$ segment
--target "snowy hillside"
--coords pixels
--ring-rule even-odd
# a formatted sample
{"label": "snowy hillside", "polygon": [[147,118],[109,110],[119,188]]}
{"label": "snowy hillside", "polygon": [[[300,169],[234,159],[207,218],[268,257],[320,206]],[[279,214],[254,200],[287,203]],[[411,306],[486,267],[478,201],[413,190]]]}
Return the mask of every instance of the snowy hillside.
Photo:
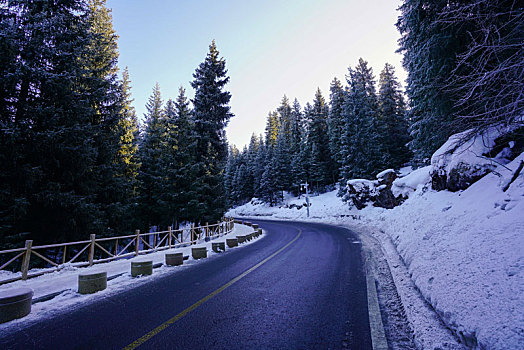
{"label": "snowy hillside", "polygon": [[522,154],[505,165],[490,162],[491,172],[465,190],[456,192],[432,190],[430,172],[435,169],[430,166],[419,169],[394,181],[393,188],[396,195],[402,193],[410,196],[403,204],[391,210],[369,206],[361,210],[351,209],[336,196],[336,191],[323,194],[311,198],[311,217],[307,219],[304,198],[287,197],[280,207],[271,207],[256,200],[231,210],[229,216],[262,216],[278,219],[307,220],[327,222],[347,225],[365,232],[372,227],[371,232],[385,232],[390,237],[407,268],[413,281],[424,297],[463,343],[474,348],[491,349],[524,349],[524,233],[524,172],[515,177],[516,171],[524,158]]}

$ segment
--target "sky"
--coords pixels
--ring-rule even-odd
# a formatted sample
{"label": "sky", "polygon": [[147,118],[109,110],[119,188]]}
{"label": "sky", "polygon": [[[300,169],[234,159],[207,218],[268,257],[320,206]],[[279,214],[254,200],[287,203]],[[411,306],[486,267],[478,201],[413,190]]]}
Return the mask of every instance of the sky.
{"label": "sky", "polygon": [[396,69],[397,77],[404,83],[406,74],[401,65],[402,56],[396,52],[400,35],[395,26],[400,0],[301,0],[266,0],[262,1],[232,0],[108,0],[107,5],[112,11],[114,29],[119,36],[119,67],[129,69],[134,103],[138,116],[143,120],[145,105],[156,82],[160,85],[164,101],[177,96],[179,87],[184,87],[189,97],[194,95],[190,83],[194,71],[205,58],[213,38],[221,55],[225,58],[230,82],[225,88],[233,94],[230,103],[233,116],[226,131],[229,143],[241,148],[248,143],[252,133],[263,134],[268,113],[276,109],[285,94],[292,102],[296,97],[301,105],[313,100],[316,89],[320,88],[325,98],[329,99],[329,86],[334,77],[344,82],[348,67],[355,66],[360,57],[369,62],[377,79],[385,63],[391,63]]}

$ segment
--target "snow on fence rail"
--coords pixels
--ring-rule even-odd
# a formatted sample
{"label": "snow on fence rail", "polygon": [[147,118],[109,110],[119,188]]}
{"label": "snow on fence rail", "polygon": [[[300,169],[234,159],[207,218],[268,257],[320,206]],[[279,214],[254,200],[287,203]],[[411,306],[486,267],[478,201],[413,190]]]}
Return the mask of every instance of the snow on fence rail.
{"label": "snow on fence rail", "polygon": [[[20,275],[13,278],[0,280],[0,285],[20,280],[24,280],[58,270],[67,265],[82,267],[146,253],[179,247],[185,244],[195,244],[204,238],[212,238],[230,233],[234,225],[234,220],[230,218],[224,218],[220,223],[195,227],[194,224],[187,228],[175,230],[170,227],[165,231],[142,233],[138,230],[132,235],[98,238],[92,233],[89,240],[37,246],[33,246],[33,240],[26,240],[25,247],[0,251],[0,261],[7,261],[0,266],[1,271],[12,265],[12,271],[14,265],[21,257]],[[30,260],[33,255],[52,267],[29,275],[30,267]],[[81,261],[80,259],[87,256],[87,261]],[[54,251],[54,257],[49,256]]]}

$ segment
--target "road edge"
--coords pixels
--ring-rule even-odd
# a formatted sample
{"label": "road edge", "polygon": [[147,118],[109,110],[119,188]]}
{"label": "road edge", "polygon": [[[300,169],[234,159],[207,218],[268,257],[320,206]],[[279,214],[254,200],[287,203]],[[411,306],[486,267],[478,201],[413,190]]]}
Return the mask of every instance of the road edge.
{"label": "road edge", "polygon": [[362,245],[362,250],[364,257],[363,261],[366,275],[367,298],[368,302],[368,313],[372,345],[373,350],[388,350],[388,345],[382,320],[382,316],[378,299],[378,296],[371,262],[373,258],[368,248]]}

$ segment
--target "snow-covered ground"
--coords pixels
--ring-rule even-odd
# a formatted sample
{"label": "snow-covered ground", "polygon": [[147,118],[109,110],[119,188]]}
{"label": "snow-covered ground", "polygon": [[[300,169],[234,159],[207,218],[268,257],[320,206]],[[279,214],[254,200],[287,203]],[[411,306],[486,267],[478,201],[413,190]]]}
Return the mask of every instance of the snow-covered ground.
{"label": "snow-covered ground", "polygon": [[[114,261],[83,268],[67,267],[59,271],[47,274],[24,281],[20,280],[12,283],[0,286],[0,291],[10,290],[16,288],[31,288],[34,292],[33,299],[61,291],[65,291],[49,301],[33,304],[31,313],[22,319],[14,320],[0,325],[0,333],[12,328],[23,328],[28,324],[57,313],[63,312],[96,300],[103,298],[144,283],[148,283],[152,279],[168,274],[175,273],[190,268],[202,260],[194,260],[191,255],[191,249],[197,247],[207,247],[209,257],[215,254],[211,248],[212,242],[223,241],[227,238],[233,238],[238,235],[245,235],[253,232],[253,228],[245,225],[235,224],[232,232],[228,234],[209,242],[203,242],[196,245],[161,251],[139,256],[134,258]],[[154,264],[165,262],[165,253],[182,252],[184,256],[189,255],[189,259],[180,266],[164,266],[154,269],[152,276],[140,276],[136,278],[131,277],[129,264],[133,261],[141,261],[152,260]],[[108,277],[120,274],[123,275],[108,281],[106,290],[89,295],[82,295],[77,293],[78,274],[93,273],[106,271]],[[239,249],[254,242],[256,238],[234,248],[226,248],[226,252],[232,249]]]}
{"label": "snow-covered ground", "polygon": [[[409,194],[409,198],[401,205],[391,210],[369,206],[361,210],[351,209],[337,197],[335,191],[311,197],[311,217],[307,219],[305,206],[297,207],[306,203],[304,198],[287,197],[280,207],[271,207],[256,200],[231,210],[227,215],[239,217],[256,217],[278,219],[305,220],[346,225],[363,234],[370,234],[381,242],[383,250],[387,253],[388,242],[392,242],[401,259],[397,262],[388,261],[394,275],[399,263],[404,264],[410,277],[425,299],[438,313],[447,326],[467,345],[482,349],[524,349],[524,172],[520,174],[507,190],[503,191],[520,163],[524,158],[523,154],[504,166],[494,164],[495,170],[463,191],[456,192],[442,191],[438,192],[431,189],[429,172],[431,166],[418,169],[394,182],[393,192]],[[418,344],[426,348],[442,348],[443,344],[424,333],[424,312],[417,318],[416,309],[405,304]],[[396,288],[409,288],[409,284],[404,281]]]}

